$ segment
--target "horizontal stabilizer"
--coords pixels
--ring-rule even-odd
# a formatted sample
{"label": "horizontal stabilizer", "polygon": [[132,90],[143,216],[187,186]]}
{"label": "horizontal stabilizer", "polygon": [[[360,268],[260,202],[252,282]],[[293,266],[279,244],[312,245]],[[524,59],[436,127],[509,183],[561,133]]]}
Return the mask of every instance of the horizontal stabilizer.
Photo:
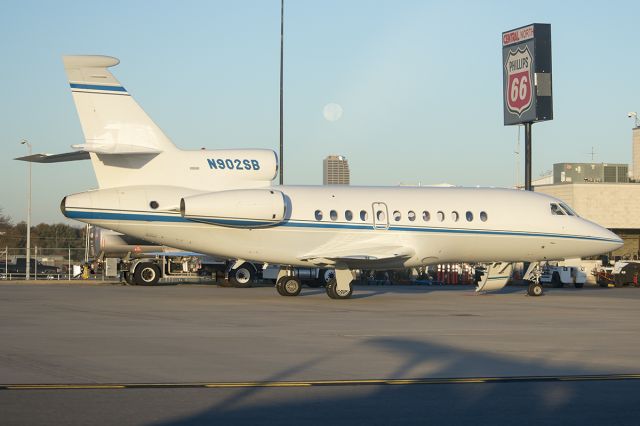
{"label": "horizontal stabilizer", "polygon": [[99,154],[153,154],[163,152],[157,148],[140,145],[121,144],[112,144],[90,143],[84,144],[72,145],[72,148],[80,150],[80,152],[91,152]]}
{"label": "horizontal stabilizer", "polygon": [[17,160],[29,162],[44,163],[53,163],[86,160],[90,159],[90,155],[89,152],[83,151],[75,151],[59,154],[46,154],[44,153],[34,154],[27,156],[15,158]]}

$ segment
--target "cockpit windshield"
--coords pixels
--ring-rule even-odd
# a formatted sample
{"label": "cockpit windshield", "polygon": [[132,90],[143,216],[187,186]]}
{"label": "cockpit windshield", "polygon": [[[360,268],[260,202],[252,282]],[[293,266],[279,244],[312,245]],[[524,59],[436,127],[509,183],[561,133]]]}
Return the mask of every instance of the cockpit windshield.
{"label": "cockpit windshield", "polygon": [[551,213],[554,215],[561,215],[578,216],[576,212],[572,210],[569,206],[564,203],[551,203],[550,205]]}
{"label": "cockpit windshield", "polygon": [[566,214],[559,205],[555,203],[551,203],[550,205],[551,213],[554,215],[564,215]]}
{"label": "cockpit windshield", "polygon": [[578,214],[566,204],[564,203],[560,203],[560,206],[566,211],[568,215],[573,216],[578,216]]}

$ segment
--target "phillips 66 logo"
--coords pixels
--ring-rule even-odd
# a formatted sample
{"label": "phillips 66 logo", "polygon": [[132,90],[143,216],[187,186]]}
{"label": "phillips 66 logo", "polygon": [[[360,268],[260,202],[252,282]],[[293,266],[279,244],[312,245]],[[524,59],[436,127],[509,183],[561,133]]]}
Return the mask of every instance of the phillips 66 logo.
{"label": "phillips 66 logo", "polygon": [[530,108],[532,104],[532,89],[533,89],[531,68],[532,64],[532,58],[527,45],[514,51],[510,50],[505,62],[505,66],[507,77],[506,98],[507,109],[511,112],[519,116]]}

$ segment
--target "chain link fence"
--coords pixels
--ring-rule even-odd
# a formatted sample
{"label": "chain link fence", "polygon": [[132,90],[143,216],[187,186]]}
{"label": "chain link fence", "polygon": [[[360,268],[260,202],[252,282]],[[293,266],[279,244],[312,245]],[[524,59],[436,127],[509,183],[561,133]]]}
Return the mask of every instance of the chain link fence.
{"label": "chain link fence", "polygon": [[[30,271],[30,280],[58,280],[79,279],[87,277],[87,256],[85,248],[46,248],[32,247],[31,252]],[[15,280],[26,279],[26,248],[1,247],[0,252],[0,280]]]}

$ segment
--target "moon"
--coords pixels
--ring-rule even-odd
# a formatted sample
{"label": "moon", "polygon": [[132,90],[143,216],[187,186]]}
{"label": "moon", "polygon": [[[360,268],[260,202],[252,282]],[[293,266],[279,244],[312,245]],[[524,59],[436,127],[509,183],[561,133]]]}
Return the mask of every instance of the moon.
{"label": "moon", "polygon": [[343,112],[343,108],[339,104],[333,103],[329,103],[323,107],[323,115],[326,120],[331,122],[339,120],[341,117]]}

